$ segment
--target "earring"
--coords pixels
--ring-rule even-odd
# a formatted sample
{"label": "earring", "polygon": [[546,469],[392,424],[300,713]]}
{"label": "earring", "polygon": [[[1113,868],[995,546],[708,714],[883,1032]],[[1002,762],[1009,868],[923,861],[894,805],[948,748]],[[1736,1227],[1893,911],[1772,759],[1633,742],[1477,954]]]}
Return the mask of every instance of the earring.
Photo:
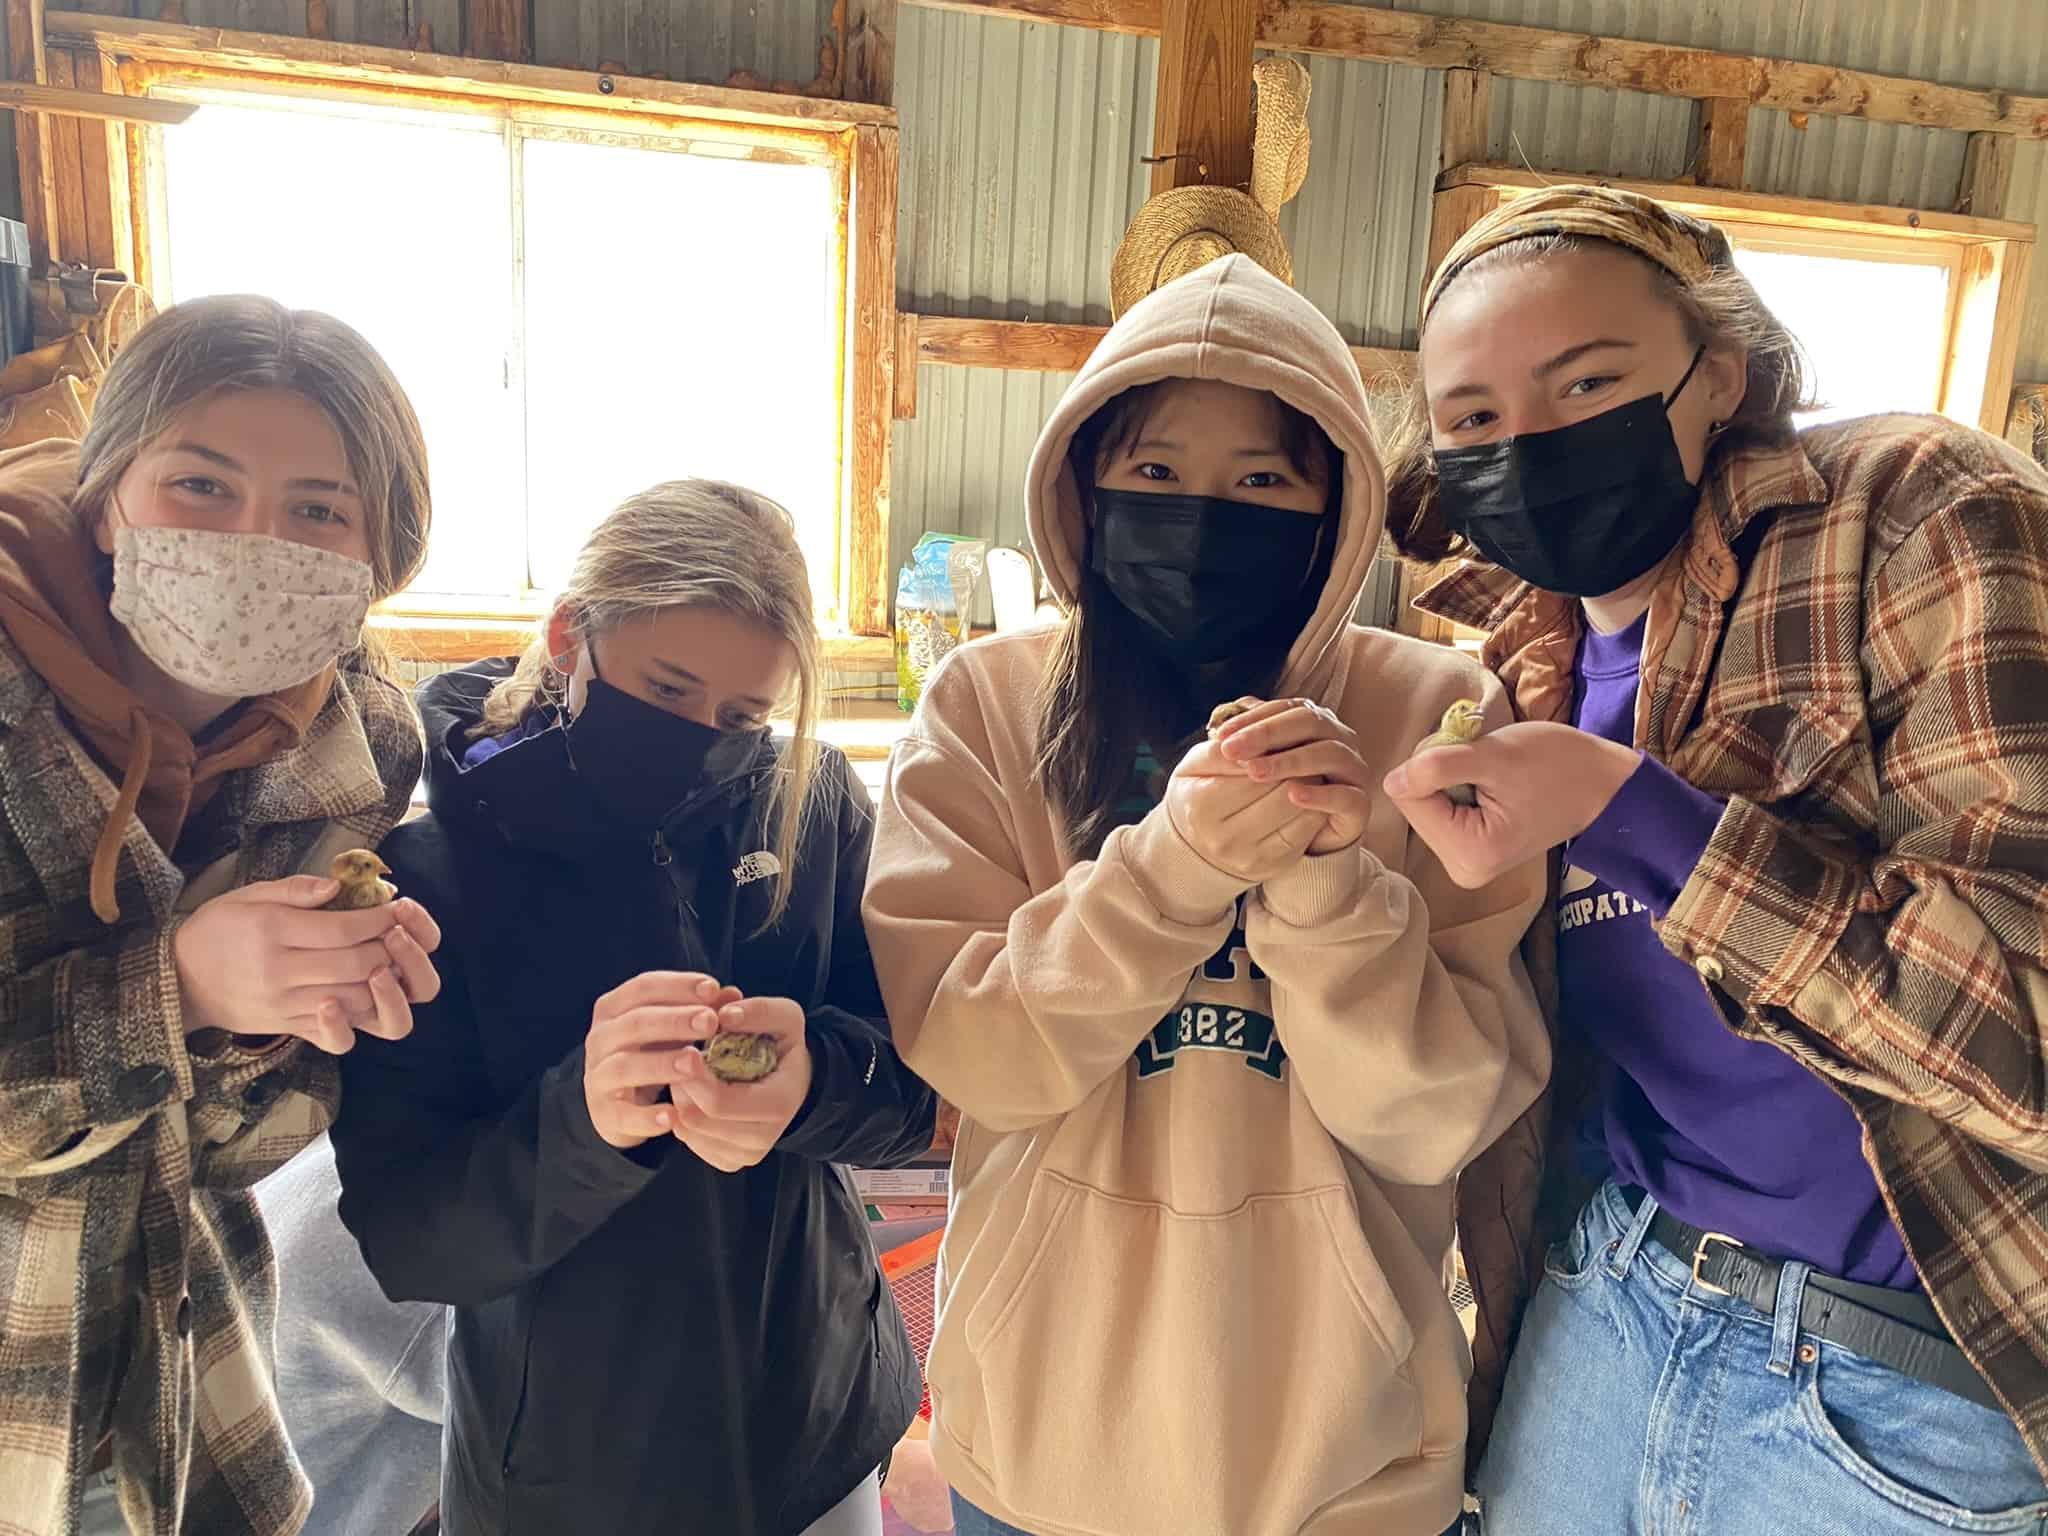
{"label": "earring", "polygon": [[1715,420],[1710,423],[1709,431],[1711,435],[1718,435],[1725,430],[1727,423],[1721,420]]}

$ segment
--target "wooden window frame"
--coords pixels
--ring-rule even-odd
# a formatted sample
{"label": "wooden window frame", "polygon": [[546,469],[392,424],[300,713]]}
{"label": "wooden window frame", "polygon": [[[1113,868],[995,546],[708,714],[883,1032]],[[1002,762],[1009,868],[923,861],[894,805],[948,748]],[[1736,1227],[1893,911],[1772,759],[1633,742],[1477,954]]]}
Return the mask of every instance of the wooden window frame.
{"label": "wooden window frame", "polygon": [[[897,322],[895,308],[896,115],[893,108],[858,102],[778,95],[265,35],[241,34],[77,13],[48,15],[48,54],[92,59],[101,89],[141,98],[166,87],[315,97],[430,113],[473,112],[553,136],[719,140],[770,157],[833,163],[839,206],[835,260],[843,280],[845,330],[841,363],[841,466],[831,595],[836,620],[820,624],[827,656],[840,665],[886,665],[889,441]],[[55,258],[120,266],[163,300],[161,264],[152,253],[163,248],[163,129],[150,123],[86,123],[85,132],[110,135],[104,174],[83,176],[85,204],[100,207],[109,233],[91,243],[63,240],[61,221],[48,247]],[[546,605],[541,594],[509,595],[498,602],[398,597],[371,620],[401,658],[461,662],[523,648]]]}

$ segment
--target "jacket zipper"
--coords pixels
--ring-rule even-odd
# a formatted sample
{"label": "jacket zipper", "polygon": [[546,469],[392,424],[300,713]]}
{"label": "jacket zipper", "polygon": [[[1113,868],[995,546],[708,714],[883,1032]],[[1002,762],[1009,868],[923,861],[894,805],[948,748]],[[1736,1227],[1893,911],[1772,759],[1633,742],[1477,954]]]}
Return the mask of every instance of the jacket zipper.
{"label": "jacket zipper", "polygon": [[679,908],[679,920],[687,945],[702,958],[702,963],[708,968],[711,962],[701,929],[701,924],[688,891],[663,832],[657,829],[653,836],[651,846],[652,863],[666,873]]}

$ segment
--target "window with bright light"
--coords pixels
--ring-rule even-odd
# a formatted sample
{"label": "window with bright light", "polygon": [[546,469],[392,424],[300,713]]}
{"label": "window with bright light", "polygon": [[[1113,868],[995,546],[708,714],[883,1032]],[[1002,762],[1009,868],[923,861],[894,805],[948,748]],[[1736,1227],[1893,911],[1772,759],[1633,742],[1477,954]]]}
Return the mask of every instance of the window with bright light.
{"label": "window with bright light", "polygon": [[1813,368],[1809,386],[1821,409],[1796,416],[1799,425],[1891,412],[1933,413],[1940,410],[1955,291],[1954,253],[1944,249],[1913,251],[1787,241],[1728,226],[1737,266],[1749,277],[1767,306],[1800,341]]}
{"label": "window with bright light", "polygon": [[429,113],[222,92],[201,96],[206,110],[163,136],[160,256],[172,301],[225,292],[257,292],[344,318],[379,348],[414,402],[429,441],[435,513],[431,551],[411,598],[453,611],[512,612],[557,588],[588,531],[622,498],[665,479],[711,477],[736,481],[780,501],[796,517],[823,620],[835,615],[841,520],[846,281],[841,221],[844,165],[827,135],[814,146],[585,131],[461,113]]}

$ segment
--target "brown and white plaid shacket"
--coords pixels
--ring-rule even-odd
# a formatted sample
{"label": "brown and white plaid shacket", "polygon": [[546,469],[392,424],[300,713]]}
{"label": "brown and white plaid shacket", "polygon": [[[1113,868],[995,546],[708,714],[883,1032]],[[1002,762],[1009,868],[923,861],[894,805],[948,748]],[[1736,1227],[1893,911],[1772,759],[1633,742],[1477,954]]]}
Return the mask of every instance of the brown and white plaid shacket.
{"label": "brown and white plaid shacket", "polygon": [[119,924],[103,927],[88,904],[89,867],[116,790],[63,723],[53,694],[0,634],[0,1237],[0,1536],[64,1536],[74,1528],[81,1485],[106,1431],[130,1526],[149,1536],[290,1536],[305,1520],[312,1494],[290,1451],[272,1388],[276,1267],[248,1188],[324,1129],[339,1095],[334,1061],[293,1041],[263,1052],[187,1050],[170,939],[179,911],[246,882],[320,871],[337,850],[378,843],[403,812],[421,764],[421,740],[408,702],[397,687],[348,666],[300,745],[267,763],[229,776],[185,840],[205,845],[187,875],[131,820],[118,864]]}
{"label": "brown and white plaid shacket", "polygon": [[[1817,427],[1791,447],[1732,449],[1711,467],[1687,551],[1655,593],[1647,626],[1635,743],[1728,806],[1698,867],[1658,929],[1668,950],[1696,968],[1736,1034],[1774,1043],[1832,1084],[1855,1109],[1884,1198],[1936,1308],[2048,1469],[2048,696],[2048,476],[2001,442],[1939,419],[1890,417]],[[1548,1097],[1463,1178],[1460,1236],[1481,1309],[1473,1399],[1474,1458],[1491,1423],[1507,1349],[1563,1200],[1537,1200],[1552,1132]],[[1579,607],[1475,563],[1438,582],[1417,606],[1488,632],[1486,655],[1527,719],[1569,718]],[[1554,1082],[1559,1133],[1570,1131],[1563,1102],[1586,1077],[1583,1051],[1563,1041]],[[1531,935],[1532,969],[1555,953],[1548,931]]]}

